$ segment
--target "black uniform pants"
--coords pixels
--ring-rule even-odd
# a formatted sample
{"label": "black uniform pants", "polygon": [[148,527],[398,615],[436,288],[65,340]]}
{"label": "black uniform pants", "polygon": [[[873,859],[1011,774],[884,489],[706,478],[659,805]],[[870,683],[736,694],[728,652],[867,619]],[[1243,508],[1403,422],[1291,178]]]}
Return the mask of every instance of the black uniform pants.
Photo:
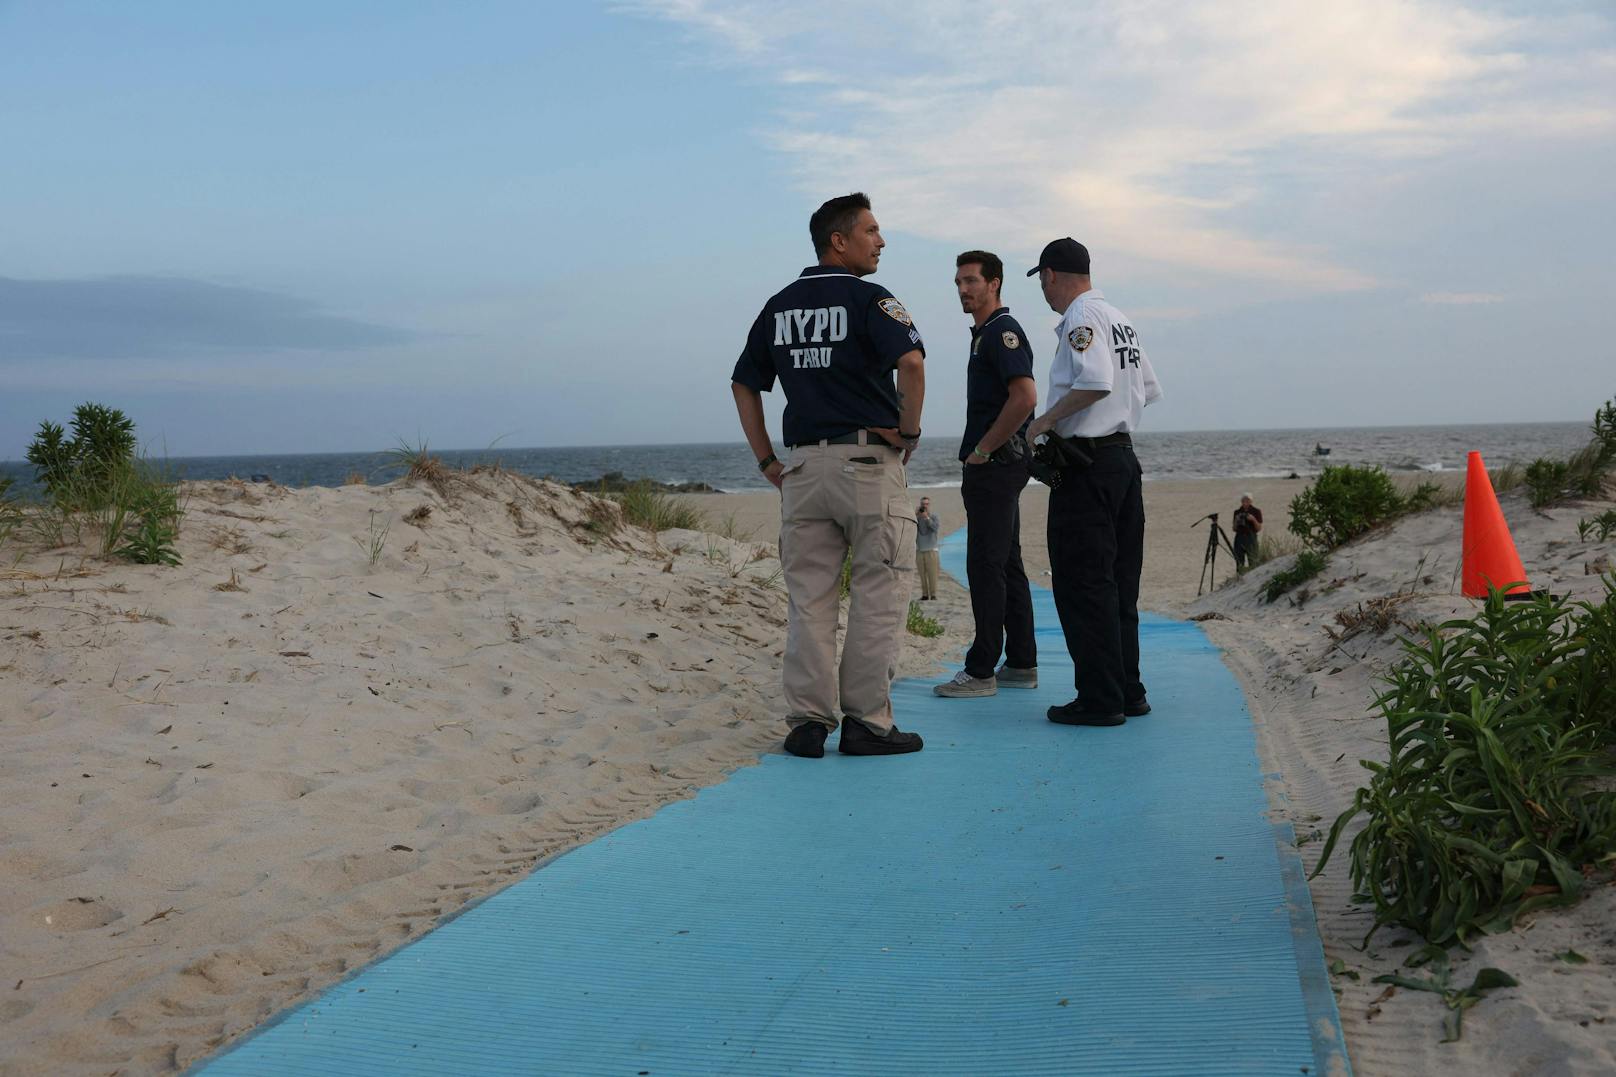
{"label": "black uniform pants", "polygon": [[1019,537],[1019,497],[1030,479],[1026,460],[1014,463],[990,463],[964,466],[961,494],[967,517],[967,575],[975,626],[975,639],[965,658],[965,670],[975,678],[993,677],[1002,652],[1008,666],[1019,669],[1035,669],[1037,662],[1030,588],[1023,566]]}
{"label": "black uniform pants", "polygon": [[1060,485],[1051,490],[1047,531],[1054,597],[1067,647],[1074,662],[1077,702],[1085,710],[1108,714],[1121,713],[1125,702],[1136,702],[1146,695],[1140,676],[1137,602],[1142,565],[1145,516],[1142,501],[1141,468],[1130,445],[1096,447],[1091,466],[1065,470]]}
{"label": "black uniform pants", "polygon": [[1237,569],[1243,568],[1245,563],[1253,559],[1258,544],[1256,532],[1235,532],[1232,549]]}

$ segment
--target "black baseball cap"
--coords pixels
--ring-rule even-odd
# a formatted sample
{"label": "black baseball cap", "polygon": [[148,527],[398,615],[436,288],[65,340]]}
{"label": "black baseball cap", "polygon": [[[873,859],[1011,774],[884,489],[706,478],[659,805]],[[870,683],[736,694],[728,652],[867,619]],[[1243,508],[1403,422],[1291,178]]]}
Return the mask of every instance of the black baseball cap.
{"label": "black baseball cap", "polygon": [[1088,249],[1082,244],[1068,236],[1048,243],[1043,249],[1038,265],[1028,271],[1026,275],[1030,277],[1038,274],[1041,269],[1048,268],[1060,272],[1066,272],[1086,275],[1090,273],[1090,258]]}

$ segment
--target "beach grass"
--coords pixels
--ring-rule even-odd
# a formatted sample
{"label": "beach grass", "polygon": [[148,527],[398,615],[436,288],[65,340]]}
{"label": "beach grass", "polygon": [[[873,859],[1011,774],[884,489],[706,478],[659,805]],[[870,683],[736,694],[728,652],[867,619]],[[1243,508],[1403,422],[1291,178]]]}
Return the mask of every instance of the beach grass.
{"label": "beach grass", "polygon": [[1367,822],[1350,842],[1350,871],[1360,902],[1374,906],[1374,932],[1387,924],[1406,925],[1437,946],[1464,944],[1480,934],[1505,931],[1534,909],[1577,902],[1592,881],[1616,867],[1616,699],[1616,580],[1607,577],[1604,601],[1574,603],[1549,595],[1512,603],[1495,590],[1475,617],[1450,621],[1404,643],[1404,658],[1386,674],[1376,705],[1386,724],[1390,753],[1386,762],[1363,760],[1372,777],[1332,826],[1313,876],[1324,870],[1349,823],[1362,814]]}
{"label": "beach grass", "polygon": [[708,522],[705,513],[685,499],[667,494],[655,488],[649,480],[643,480],[620,492],[605,495],[621,505],[624,521],[657,532],[673,529],[707,530]]}
{"label": "beach grass", "polygon": [[1293,565],[1277,572],[1266,581],[1259,592],[1266,602],[1270,603],[1321,573],[1327,565],[1327,555],[1314,549],[1304,549],[1297,553]]}

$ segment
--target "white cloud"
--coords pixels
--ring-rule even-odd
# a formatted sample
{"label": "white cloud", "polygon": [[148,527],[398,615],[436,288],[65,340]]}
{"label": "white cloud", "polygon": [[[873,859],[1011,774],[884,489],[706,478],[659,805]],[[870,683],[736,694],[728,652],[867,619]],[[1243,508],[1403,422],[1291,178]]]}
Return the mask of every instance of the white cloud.
{"label": "white cloud", "polygon": [[1355,196],[1354,182],[1378,163],[1424,159],[1490,140],[1583,137],[1613,128],[1609,17],[1499,13],[1497,5],[1457,0],[1339,0],[1329,6],[1237,0],[1189,5],[1173,0],[1027,0],[1000,4],[825,1],[813,7],[777,0],[643,0],[619,7],[672,20],[712,45],[713,58],[774,80],[787,104],[762,139],[790,160],[801,186],[814,194],[864,187],[886,226],[954,243],[1002,234],[1022,252],[1034,252],[1052,235],[1071,233],[1120,260],[1263,283],[1268,291],[1339,291],[1373,286],[1375,279],[1292,224],[1288,195],[1321,204]]}
{"label": "white cloud", "polygon": [[1460,292],[1434,292],[1422,295],[1420,301],[1427,304],[1446,305],[1476,305],[1502,303],[1506,296],[1494,293]]}

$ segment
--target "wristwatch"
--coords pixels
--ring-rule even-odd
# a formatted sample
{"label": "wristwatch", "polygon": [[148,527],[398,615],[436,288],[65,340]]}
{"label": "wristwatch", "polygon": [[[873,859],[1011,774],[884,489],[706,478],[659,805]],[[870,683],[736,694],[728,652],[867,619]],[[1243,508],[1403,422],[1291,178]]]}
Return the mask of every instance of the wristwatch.
{"label": "wristwatch", "polygon": [[770,454],[758,461],[758,467],[761,472],[766,472],[771,465],[779,462],[777,456],[771,452]]}

